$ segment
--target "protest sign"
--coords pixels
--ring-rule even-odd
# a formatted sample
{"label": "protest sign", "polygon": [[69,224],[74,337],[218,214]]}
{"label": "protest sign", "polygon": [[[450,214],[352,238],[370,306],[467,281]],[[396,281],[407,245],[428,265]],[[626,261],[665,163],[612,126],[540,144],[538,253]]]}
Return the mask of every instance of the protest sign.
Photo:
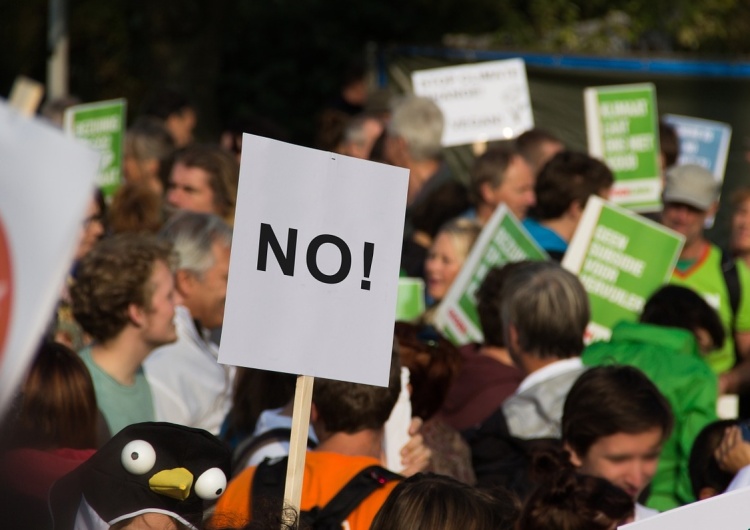
{"label": "protest sign", "polygon": [[409,321],[416,319],[425,311],[425,287],[424,280],[420,278],[403,277],[398,280],[398,290],[396,316],[396,320]]}
{"label": "protest sign", "polygon": [[225,316],[219,359],[221,363],[384,386],[388,381],[409,170],[296,146],[251,135],[244,136]]}
{"label": "protest sign", "polygon": [[64,129],[70,135],[87,143],[101,153],[101,163],[97,180],[97,184],[101,189],[105,197],[111,198],[122,181],[123,146],[126,117],[125,113],[126,103],[124,99],[118,99],[74,106],[67,108],[64,117]]}
{"label": "protest sign", "polygon": [[415,95],[432,98],[444,113],[445,125],[442,142],[446,147],[515,137],[534,126],[533,116],[524,62],[520,59],[505,60],[418,71],[412,73],[412,82]]}
{"label": "protest sign", "polygon": [[548,256],[528,234],[504,204],[497,208],[490,219],[484,227],[456,278],[436,311],[435,322],[442,332],[455,344],[460,345],[472,342],[482,342],[483,337],[476,307],[475,294],[490,269],[511,262],[526,260],[547,260]]}
{"label": "protest sign", "polygon": [[588,201],[580,222],[562,262],[563,267],[578,275],[589,296],[591,308],[591,320],[586,334],[587,341],[608,339],[615,324],[621,321],[634,321],[641,312],[647,298],[670,278],[684,242],[683,236],[643,217],[609,203],[593,195]]}
{"label": "protest sign", "polygon": [[629,530],[717,530],[747,530],[750,526],[750,514],[747,509],[750,499],[750,487],[730,492],[674,509],[646,519],[618,527]]}
{"label": "protest sign", "polygon": [[720,122],[670,114],[663,115],[663,120],[675,128],[679,142],[679,152],[677,164],[696,164],[708,169],[714,176],[718,182],[723,182],[732,131],[732,127],[728,124]]}
{"label": "protest sign", "polygon": [[658,120],[655,90],[653,84],[635,84],[588,88],[584,92],[586,124],[589,153],[595,157],[603,159],[614,173],[615,181],[611,198],[615,203],[635,211],[654,211],[660,208],[661,184],[659,153]]}
{"label": "protest sign", "polygon": [[60,131],[42,122],[25,118],[0,101],[0,158],[3,162],[0,168],[0,413],[7,407],[30,362],[43,333],[51,318],[66,275],[70,268],[88,203],[91,199],[99,156],[88,148],[68,138]]}

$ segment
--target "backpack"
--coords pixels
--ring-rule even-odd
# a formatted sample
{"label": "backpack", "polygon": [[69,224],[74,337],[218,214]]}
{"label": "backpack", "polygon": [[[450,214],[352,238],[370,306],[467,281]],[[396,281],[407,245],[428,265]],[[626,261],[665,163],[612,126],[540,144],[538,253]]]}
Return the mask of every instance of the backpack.
{"label": "backpack", "polygon": [[736,263],[730,252],[726,251],[722,251],[721,262],[721,267],[724,280],[728,291],[730,306],[732,313],[732,331],[734,331],[736,316],[739,309],[741,294],[741,285]]}
{"label": "backpack", "polygon": [[[284,442],[289,442],[291,435],[291,428],[287,427],[278,427],[264,432],[258,435],[249,436],[239,443],[235,449],[232,456],[232,475],[235,476],[248,466],[248,462],[257,451],[273,443]],[[308,438],[307,445],[308,449],[314,449],[317,445],[314,440]]]}
{"label": "backpack", "polygon": [[[316,506],[312,510],[299,512],[299,528],[310,528],[316,530],[341,530],[342,523],[371,493],[385,486],[389,481],[398,480],[403,477],[380,466],[374,465],[361,470],[336,494],[326,506],[320,507]],[[284,489],[288,462],[288,456],[278,459],[266,459],[256,468],[251,491],[251,520],[268,521],[270,516],[275,519],[282,513]]]}

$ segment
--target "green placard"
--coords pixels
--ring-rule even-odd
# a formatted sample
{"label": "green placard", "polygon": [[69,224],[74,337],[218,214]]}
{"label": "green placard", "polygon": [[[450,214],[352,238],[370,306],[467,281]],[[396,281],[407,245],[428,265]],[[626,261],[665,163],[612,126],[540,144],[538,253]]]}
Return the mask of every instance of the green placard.
{"label": "green placard", "polygon": [[640,84],[590,88],[586,89],[584,94],[589,152],[593,156],[603,159],[615,174],[615,185],[610,199],[617,204],[636,211],[650,211],[660,209],[661,182],[659,156],[658,117],[655,90],[653,84]]}
{"label": "green placard", "polygon": [[469,256],[436,313],[436,323],[451,341],[459,345],[471,342],[481,342],[483,337],[476,307],[475,294],[490,269],[507,263],[525,260],[549,260],[547,255],[503,205],[497,209],[482,231]]}
{"label": "green placard", "polygon": [[123,146],[126,117],[126,101],[122,99],[112,100],[74,106],[67,109],[65,113],[65,129],[68,134],[86,142],[101,154],[101,161],[97,180],[97,184],[107,198],[111,198],[114,193],[122,182]]}
{"label": "green placard", "polygon": [[420,278],[412,278],[406,277],[404,278],[399,278],[396,311],[396,320],[405,321],[411,321],[416,319],[425,312],[425,288],[424,281]]}
{"label": "green placard", "polygon": [[669,279],[683,244],[683,237],[647,219],[596,198],[590,198],[581,222],[563,262],[563,266],[576,273],[589,294],[592,317],[588,332],[589,339],[608,339],[614,325],[621,321],[635,321],[640,314],[648,297]]}

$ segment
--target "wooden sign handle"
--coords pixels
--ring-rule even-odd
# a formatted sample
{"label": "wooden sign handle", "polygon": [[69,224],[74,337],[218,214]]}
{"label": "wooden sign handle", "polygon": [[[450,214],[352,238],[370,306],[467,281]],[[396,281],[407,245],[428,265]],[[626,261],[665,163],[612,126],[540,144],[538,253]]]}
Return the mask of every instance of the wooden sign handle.
{"label": "wooden sign handle", "polygon": [[288,520],[290,515],[285,508],[293,508],[296,514],[300,514],[300,509],[303,479],[307,446],[314,377],[301,375],[297,379],[294,403],[288,465],[284,492],[285,505],[282,511],[282,520],[286,525],[295,522]]}
{"label": "wooden sign handle", "polygon": [[44,94],[44,87],[39,83],[24,76],[18,76],[15,81],[11,90],[8,101],[9,105],[19,111],[23,116],[30,117],[34,116]]}

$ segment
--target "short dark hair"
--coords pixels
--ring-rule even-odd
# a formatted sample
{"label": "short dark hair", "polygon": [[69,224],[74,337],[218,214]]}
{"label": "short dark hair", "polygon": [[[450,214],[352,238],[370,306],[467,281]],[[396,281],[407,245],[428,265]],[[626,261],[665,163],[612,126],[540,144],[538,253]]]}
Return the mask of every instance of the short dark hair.
{"label": "short dark hair", "polygon": [[428,420],[440,409],[447,395],[451,382],[457,375],[461,366],[461,357],[458,349],[432,326],[418,325],[398,321],[395,325],[395,337],[399,346],[401,364],[409,369],[410,373],[412,415]]}
{"label": "short dark hair", "polygon": [[352,434],[369,429],[381,429],[388,419],[400,393],[401,385],[399,357],[395,347],[392,354],[388,387],[383,387],[319,378],[315,379],[312,401],[318,412],[320,420],[329,433],[341,432]]}
{"label": "short dark hair", "polygon": [[709,334],[716,349],[722,348],[725,340],[725,333],[723,325],[716,311],[700,296],[692,290],[686,287],[674,285],[666,285],[655,292],[647,301],[640,317],[640,322],[661,326],[679,328],[694,332],[699,328],[705,329]]}
{"label": "short dark hair", "polygon": [[195,167],[203,170],[210,176],[209,185],[213,192],[215,211],[226,220],[231,222],[236,204],[239,175],[239,166],[235,157],[217,146],[204,144],[192,144],[176,152],[174,164],[180,163],[187,167]]}
{"label": "short dark hair", "polygon": [[660,119],[658,126],[660,149],[664,159],[664,167],[668,168],[676,164],[679,154],[679,139],[675,127]]}
{"label": "short dark hair", "polygon": [[734,477],[733,473],[721,470],[715,457],[714,453],[721,443],[727,428],[737,425],[737,420],[719,420],[706,425],[697,436],[692,447],[689,459],[689,472],[692,489],[696,499],[700,499],[700,493],[702,489],[708,487],[713,489],[718,493],[723,493],[728,487]]}
{"label": "short dark hair", "polygon": [[604,163],[584,153],[572,151],[564,151],[557,154],[543,167],[538,176],[535,187],[536,203],[532,210],[532,216],[539,220],[547,220],[560,218],[574,202],[578,202],[582,209],[586,204],[589,197],[600,193],[613,185],[614,179],[612,172]]}
{"label": "short dark hair", "polygon": [[509,493],[503,497],[494,496],[447,476],[430,473],[419,473],[400,482],[386,500],[373,521],[371,528],[375,530],[411,530],[417,528],[427,528],[449,530],[511,530],[518,510],[517,503]]}
{"label": "short dark hair", "polygon": [[561,359],[580,355],[583,348],[583,336],[590,317],[588,296],[577,277],[554,262],[545,261],[535,262],[528,261],[520,265],[508,275],[501,296],[501,309],[506,345],[510,345],[508,334],[511,325],[516,329],[518,340],[518,345],[522,352],[539,358],[552,359]]}
{"label": "short dark hair", "polygon": [[76,279],[71,289],[73,315],[86,332],[99,341],[107,341],[117,336],[129,322],[128,307],[132,304],[149,310],[153,287],[149,281],[156,263],[160,260],[173,270],[175,259],[171,245],[167,242],[158,240],[156,236],[141,234],[119,234],[100,241],[82,260],[76,274]]}
{"label": "short dark hair", "polygon": [[508,263],[500,267],[495,267],[489,270],[475,294],[476,306],[484,338],[484,344],[501,348],[505,346],[502,318],[501,298],[503,287],[508,276],[519,267],[524,267],[525,261],[513,263]]}
{"label": "short dark hair", "polygon": [[585,456],[593,444],[601,438],[619,433],[638,434],[659,427],[662,432],[662,440],[666,440],[670,435],[673,425],[673,417],[670,405],[654,384],[639,369],[626,365],[607,365],[590,368],[580,376],[571,388],[564,403],[562,422],[562,440],[580,457]]}
{"label": "short dark hair", "polygon": [[528,164],[534,168],[538,168],[542,166],[544,162],[544,153],[541,147],[546,143],[557,143],[563,146],[563,142],[556,136],[547,130],[535,127],[524,132],[515,139],[515,146],[521,156],[526,160]]}
{"label": "short dark hair", "polygon": [[172,88],[161,88],[147,95],[141,107],[141,114],[143,115],[156,117],[162,120],[166,120],[170,116],[174,114],[181,114],[187,109],[193,107],[189,99],[181,92]]}
{"label": "short dark hair", "polygon": [[482,202],[482,193],[481,189],[484,184],[489,184],[492,188],[496,188],[504,183],[505,173],[514,156],[519,156],[511,144],[506,143],[489,148],[486,152],[476,159],[470,171],[469,177],[470,187],[470,198],[476,204]]}

